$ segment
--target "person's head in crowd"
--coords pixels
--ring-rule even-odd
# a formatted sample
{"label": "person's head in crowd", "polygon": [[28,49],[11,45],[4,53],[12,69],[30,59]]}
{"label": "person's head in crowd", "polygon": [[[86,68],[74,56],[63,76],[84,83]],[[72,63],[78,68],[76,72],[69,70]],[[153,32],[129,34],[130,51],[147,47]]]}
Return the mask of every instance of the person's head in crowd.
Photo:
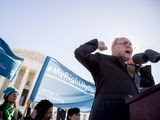
{"label": "person's head in crowd", "polygon": [[18,93],[19,94],[17,89],[13,87],[7,87],[3,92],[3,98],[5,103],[13,104],[17,104],[16,103],[18,97]]}
{"label": "person's head in crowd", "polygon": [[128,38],[122,37],[118,37],[120,38],[116,38],[113,43],[112,46],[112,55],[116,56],[120,56],[123,57],[124,60],[127,61],[131,59],[132,59],[132,55],[133,51],[132,44]]}
{"label": "person's head in crowd", "polygon": [[80,120],[80,109],[78,108],[70,108],[69,110],[68,108],[67,116],[67,120]]}
{"label": "person's head in crowd", "polygon": [[44,99],[46,100],[41,100],[35,107],[34,109],[36,112],[35,120],[50,120],[52,118],[53,108],[53,103],[48,100]]}
{"label": "person's head in crowd", "polygon": [[4,120],[10,120],[21,119],[22,117],[22,113],[16,108],[16,104],[19,92],[18,94],[18,92],[16,88],[12,87],[7,87],[3,92],[3,97],[4,101],[2,105],[0,105],[0,118]]}

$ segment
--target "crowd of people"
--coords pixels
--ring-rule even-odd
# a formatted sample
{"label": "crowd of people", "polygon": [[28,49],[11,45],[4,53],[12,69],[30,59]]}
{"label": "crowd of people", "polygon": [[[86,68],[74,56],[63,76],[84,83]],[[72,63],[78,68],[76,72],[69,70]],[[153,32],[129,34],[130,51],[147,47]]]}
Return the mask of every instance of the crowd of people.
{"label": "crowd of people", "polygon": [[[3,92],[3,97],[4,101],[2,105],[0,105],[0,120],[51,120],[53,115],[53,103],[46,99],[42,100],[35,106],[33,110],[31,110],[30,103],[28,103],[27,108],[26,114],[22,114],[22,113],[16,106],[18,94],[19,94],[16,88],[12,87],[7,87]],[[78,108],[69,108],[67,114],[67,120],[80,120],[80,109]],[[63,120],[58,117],[57,116],[57,120]],[[64,118],[65,120],[65,117]]]}
{"label": "crowd of people", "polygon": [[[112,51],[112,55],[108,55],[97,52],[98,53],[94,53],[97,49],[101,51],[108,49],[104,42],[97,39],[94,39],[88,42],[83,44],[75,50],[75,56],[78,61],[89,70],[93,78],[96,87],[96,91],[94,100],[90,114],[89,120],[130,120],[129,111],[129,107],[125,101],[125,97],[129,96],[133,96],[140,93],[140,87],[152,87],[155,83],[152,74],[150,65],[137,65],[133,62],[132,58],[133,50],[132,44],[130,40],[124,37],[119,37],[121,38],[116,38],[113,42],[111,49]],[[52,119],[53,109],[53,103],[46,99],[42,100],[37,104],[33,110],[30,109],[30,107],[27,107],[27,114],[25,115],[20,112],[16,107],[16,103],[18,92],[15,87],[7,87],[3,92],[3,97],[4,101],[2,105],[0,105],[0,120],[48,120]],[[71,108],[67,110],[67,120],[80,120],[80,110],[77,106],[77,108]],[[62,118],[63,119],[66,117]]]}

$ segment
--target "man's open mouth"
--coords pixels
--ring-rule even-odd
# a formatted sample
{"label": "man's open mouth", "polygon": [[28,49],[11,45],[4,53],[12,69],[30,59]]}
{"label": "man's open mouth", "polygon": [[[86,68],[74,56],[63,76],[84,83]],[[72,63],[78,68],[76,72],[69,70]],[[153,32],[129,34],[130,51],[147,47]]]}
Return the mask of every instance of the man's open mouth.
{"label": "man's open mouth", "polygon": [[130,54],[132,54],[132,51],[130,50],[126,50],[125,53]]}

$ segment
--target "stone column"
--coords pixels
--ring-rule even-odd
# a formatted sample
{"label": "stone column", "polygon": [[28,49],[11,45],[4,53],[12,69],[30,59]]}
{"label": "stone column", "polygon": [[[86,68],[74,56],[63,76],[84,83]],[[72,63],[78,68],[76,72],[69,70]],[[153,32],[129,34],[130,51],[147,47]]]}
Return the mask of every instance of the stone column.
{"label": "stone column", "polygon": [[22,80],[21,79],[21,83],[18,89],[18,90],[20,94],[21,95],[25,86],[29,73],[30,69],[28,68],[26,68],[26,70]]}
{"label": "stone column", "polygon": [[1,87],[0,92],[0,99],[2,99],[3,91],[7,86],[8,88],[8,86],[10,82],[10,81],[4,78],[3,79],[4,81]]}

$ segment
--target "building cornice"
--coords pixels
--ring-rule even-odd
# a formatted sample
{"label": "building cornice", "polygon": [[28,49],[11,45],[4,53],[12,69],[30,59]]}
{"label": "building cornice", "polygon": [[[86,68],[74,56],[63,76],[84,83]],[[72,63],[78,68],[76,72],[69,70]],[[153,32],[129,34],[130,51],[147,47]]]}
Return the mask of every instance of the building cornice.
{"label": "building cornice", "polygon": [[33,50],[23,49],[18,48],[14,48],[13,51],[15,54],[21,57],[30,59],[34,61],[36,61],[40,63],[44,63],[46,55],[41,52]]}

